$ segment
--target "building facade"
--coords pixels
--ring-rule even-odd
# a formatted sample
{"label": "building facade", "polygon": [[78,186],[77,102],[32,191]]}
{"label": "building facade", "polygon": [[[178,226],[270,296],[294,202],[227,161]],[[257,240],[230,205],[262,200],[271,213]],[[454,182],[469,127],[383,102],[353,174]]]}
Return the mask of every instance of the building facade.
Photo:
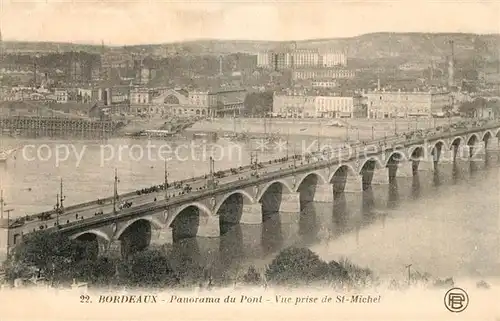
{"label": "building facade", "polygon": [[265,69],[272,68],[272,60],[273,56],[272,52],[268,52],[266,51],[264,52],[259,52],[257,55],[257,67],[262,68],[267,68]]}
{"label": "building facade", "polygon": [[173,89],[161,90],[158,95],[153,97],[148,89],[137,89],[134,95],[131,95],[131,113],[139,115],[157,116],[160,115],[171,114],[183,116],[218,117],[228,115],[240,114],[244,107],[244,100],[246,96],[246,89],[233,88],[231,89],[222,89],[211,91],[188,91],[181,89]]}
{"label": "building facade", "polygon": [[328,68],[333,67],[340,66],[344,67],[347,66],[347,56],[344,52],[340,52],[328,51],[320,54],[321,59],[320,64],[323,67]]}
{"label": "building facade", "polygon": [[423,116],[430,117],[442,113],[445,108],[451,106],[451,98],[449,92],[422,91],[404,92],[400,91],[392,92],[382,90],[366,93],[368,118],[381,118],[404,117],[410,117]]}
{"label": "building facade", "polygon": [[146,105],[150,103],[151,101],[151,96],[150,92],[148,88],[139,87],[135,87],[130,90],[130,104],[139,105]]}
{"label": "building facade", "polygon": [[292,56],[290,52],[284,51],[283,52],[279,52],[273,53],[272,60],[272,67],[274,70],[278,70],[289,69],[292,65]]}
{"label": "building facade", "polygon": [[334,88],[338,85],[336,80],[334,79],[329,80],[325,79],[326,80],[314,80],[311,82],[311,86],[314,88]]}
{"label": "building facade", "polygon": [[270,68],[275,70],[279,70],[293,68],[305,68],[309,67],[316,68],[327,68],[347,65],[347,55],[343,52],[329,50],[321,52],[317,49],[282,49],[282,50],[259,52],[257,59],[257,66],[263,68]]}
{"label": "building facade", "polygon": [[293,65],[293,67],[312,67],[317,66],[319,65],[320,57],[319,53],[317,50],[305,49],[298,49],[291,52],[291,58]]}
{"label": "building facade", "polygon": [[215,115],[223,117],[227,115],[232,116],[241,114],[244,108],[244,103],[247,93],[246,89],[238,88],[223,88],[213,92],[216,96],[217,104],[215,111]]}
{"label": "building facade", "polygon": [[77,88],[77,100],[82,102],[87,103],[91,101],[94,97],[93,96],[93,89],[89,87],[79,87],[81,88]]}
{"label": "building facade", "polygon": [[55,89],[54,93],[56,100],[57,103],[67,103],[69,100],[69,93],[66,89],[62,89],[58,88],[59,89]]}
{"label": "building facade", "polygon": [[315,100],[316,113],[318,117],[329,118],[353,118],[357,115],[361,109],[361,97],[350,97],[328,96],[317,96]]}
{"label": "building facade", "polygon": [[273,115],[281,117],[292,118],[314,118],[318,117],[325,118],[353,118],[359,115],[362,108],[362,97],[346,97],[317,95],[293,92],[287,92],[283,93],[275,93],[273,99]]}
{"label": "building facade", "polygon": [[316,79],[351,79],[355,77],[355,71],[347,69],[331,68],[324,68],[320,69],[297,69],[292,72],[292,79],[295,81],[299,80]]}
{"label": "building facade", "polygon": [[128,86],[115,86],[110,89],[111,96],[111,104],[122,104],[128,102],[130,97],[130,87]]}
{"label": "building facade", "polygon": [[294,93],[275,93],[273,97],[273,115],[290,118],[309,118],[316,117],[315,101],[315,97],[307,95]]}

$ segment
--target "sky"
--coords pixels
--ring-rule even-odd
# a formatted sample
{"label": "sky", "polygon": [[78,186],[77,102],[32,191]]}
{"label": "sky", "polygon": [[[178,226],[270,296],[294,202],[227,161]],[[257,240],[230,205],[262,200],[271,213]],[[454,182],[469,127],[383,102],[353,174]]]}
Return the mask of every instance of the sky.
{"label": "sky", "polygon": [[0,26],[4,40],[31,41],[50,41],[99,44],[103,42],[108,45],[124,45],[173,42],[198,39],[269,40],[285,41],[318,38],[350,37],[366,33],[387,31],[394,32],[447,32],[500,33],[500,1],[474,0],[409,0],[363,1],[273,0],[246,1],[168,0],[0,0]]}

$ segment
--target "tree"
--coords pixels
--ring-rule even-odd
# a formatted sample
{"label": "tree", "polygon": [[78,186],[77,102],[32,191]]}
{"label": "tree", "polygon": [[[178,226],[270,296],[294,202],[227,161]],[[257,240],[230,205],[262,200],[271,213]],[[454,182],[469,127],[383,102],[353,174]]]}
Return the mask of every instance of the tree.
{"label": "tree", "polygon": [[327,265],[327,279],[331,282],[336,284],[340,284],[344,282],[349,280],[349,274],[348,272],[342,265],[335,261],[330,261]]}
{"label": "tree", "polygon": [[133,254],[126,263],[127,267],[124,271],[123,277],[125,282],[132,286],[139,286],[155,288],[160,288],[177,285],[179,281],[172,268],[166,253],[161,249],[153,248],[149,248]]}
{"label": "tree", "polygon": [[377,279],[371,270],[367,268],[363,268],[356,265],[347,259],[345,257],[339,261],[339,265],[347,272],[348,280],[352,285],[356,286],[365,287],[370,284],[372,284],[377,281]]}
{"label": "tree", "polygon": [[27,269],[36,269],[49,280],[57,282],[61,282],[70,281],[74,276],[76,264],[89,255],[90,250],[88,246],[85,242],[71,239],[61,233],[53,233],[45,231],[40,231],[30,234],[15,250],[15,251],[8,261],[7,267],[11,268],[11,274],[14,275],[19,271],[23,271],[23,275]]}
{"label": "tree", "polygon": [[467,101],[461,104],[459,108],[459,111],[466,114],[470,116],[473,116],[476,112],[478,110],[482,108],[486,107],[487,103],[486,99],[479,97],[470,102]]}
{"label": "tree", "polygon": [[95,260],[86,260],[80,261],[77,265],[75,269],[76,270],[75,277],[86,281],[92,284],[100,286],[108,285],[112,283],[114,279],[116,272],[117,262],[109,258],[105,257],[99,257]]}
{"label": "tree", "polygon": [[246,115],[258,115],[263,116],[267,113],[272,111],[273,99],[273,92],[267,91],[265,92],[259,92],[249,93],[245,98],[244,105]]}
{"label": "tree", "polygon": [[243,281],[245,284],[252,285],[257,285],[261,283],[262,281],[262,279],[260,273],[259,274],[253,265],[249,267],[247,271],[243,276]]}
{"label": "tree", "polygon": [[326,277],[328,268],[327,264],[319,258],[317,254],[308,249],[302,248],[290,247],[281,251],[273,260],[266,270],[265,274],[268,281],[272,283],[287,285],[293,285],[303,283],[307,283],[319,281],[324,281]]}

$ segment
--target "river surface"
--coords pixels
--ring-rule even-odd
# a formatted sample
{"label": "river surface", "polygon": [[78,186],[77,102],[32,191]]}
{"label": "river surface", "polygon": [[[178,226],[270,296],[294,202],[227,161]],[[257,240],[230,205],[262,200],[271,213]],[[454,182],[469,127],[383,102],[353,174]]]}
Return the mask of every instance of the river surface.
{"label": "river surface", "polygon": [[[260,225],[234,225],[219,239],[192,239],[181,245],[184,254],[208,264],[220,264],[225,272],[242,273],[250,263],[263,269],[276,252],[288,245],[308,246],[326,260],[337,260],[344,256],[357,264],[369,267],[378,274],[404,278],[407,264],[417,271],[430,273],[435,276],[474,277],[498,276],[500,269],[499,227],[500,165],[498,152],[490,152],[487,164],[483,161],[471,163],[464,161],[457,162],[455,169],[452,164],[440,164],[438,173],[420,170],[417,177],[399,177],[394,185],[375,185],[367,192],[343,194],[333,204],[321,203],[303,204],[302,212],[295,221],[273,216]],[[35,145],[30,150],[19,150],[5,163],[0,164],[0,184],[3,190],[7,209],[13,209],[10,215],[14,217],[48,210],[54,206],[59,188],[59,179],[64,179],[65,206],[112,195],[114,168],[118,171],[120,193],[163,183],[164,163],[155,151],[164,141],[151,141],[154,147],[150,157],[139,157],[140,149],[146,154],[146,141],[117,139],[104,142],[39,140],[9,140],[2,137],[2,148]],[[206,174],[209,169],[210,148],[198,147],[179,151],[177,156],[168,161],[170,181]],[[245,146],[239,149],[227,141],[219,140],[215,150],[216,170],[248,164],[254,146]],[[54,154],[58,145],[63,157],[66,145],[70,152],[68,159],[57,164]],[[259,161],[278,157],[283,151],[259,152]],[[131,154],[127,149],[118,157],[119,145],[130,147],[132,143],[138,145]],[[168,143],[171,149],[191,144],[191,140]],[[76,153],[84,155],[79,162]],[[298,149],[302,143],[294,142]],[[220,255],[213,255],[215,248]]]}

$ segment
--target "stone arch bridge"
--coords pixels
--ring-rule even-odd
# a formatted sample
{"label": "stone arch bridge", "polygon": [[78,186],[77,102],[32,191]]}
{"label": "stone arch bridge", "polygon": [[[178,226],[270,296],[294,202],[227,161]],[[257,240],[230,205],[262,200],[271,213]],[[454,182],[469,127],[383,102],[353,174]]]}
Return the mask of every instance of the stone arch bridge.
{"label": "stone arch bridge", "polygon": [[337,193],[366,190],[372,184],[388,183],[399,174],[414,175],[419,168],[424,166],[434,169],[437,163],[444,161],[454,161],[458,157],[471,158],[477,152],[489,146],[498,146],[498,138],[500,134],[500,125],[483,128],[476,128],[459,132],[441,133],[437,136],[417,139],[410,141],[388,142],[386,146],[380,144],[330,153],[324,151],[323,157],[298,167],[292,166],[280,171],[263,174],[248,180],[240,180],[220,186],[214,189],[194,192],[164,201],[156,202],[123,210],[117,215],[107,214],[64,225],[60,232],[67,233],[73,238],[95,242],[96,254],[112,249],[120,249],[122,255],[143,249],[156,240],[165,243],[196,236],[201,237],[217,237],[224,232],[224,226],[235,224],[260,224],[267,215],[278,213],[283,216],[297,214],[306,202],[332,202]]}

